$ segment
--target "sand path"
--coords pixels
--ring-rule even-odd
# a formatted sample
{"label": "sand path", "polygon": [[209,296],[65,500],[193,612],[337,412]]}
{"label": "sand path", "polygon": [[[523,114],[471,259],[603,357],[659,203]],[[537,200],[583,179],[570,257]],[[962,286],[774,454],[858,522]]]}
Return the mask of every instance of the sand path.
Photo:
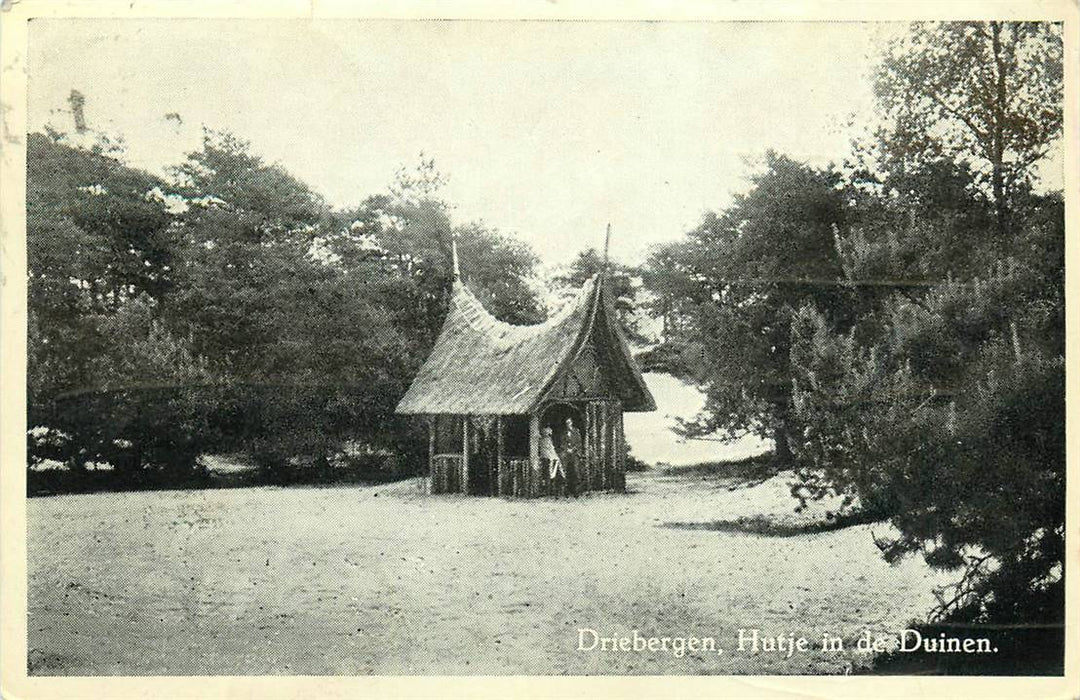
{"label": "sand path", "polygon": [[[531,674],[840,673],[866,662],[866,656],[813,652],[793,655],[737,653],[734,639],[739,627],[818,640],[825,631],[852,640],[864,629],[891,631],[930,608],[936,577],[917,559],[891,567],[882,561],[866,526],[787,538],[672,528],[664,524],[790,512],[791,504],[777,478],[756,487],[730,490],[726,484],[651,473],[630,475],[631,493],[558,501],[420,495],[412,481],[382,487],[276,488],[72,495],[29,500],[29,639],[31,668],[36,674]],[[713,637],[726,652],[686,654],[577,651],[579,627],[608,633]]]}

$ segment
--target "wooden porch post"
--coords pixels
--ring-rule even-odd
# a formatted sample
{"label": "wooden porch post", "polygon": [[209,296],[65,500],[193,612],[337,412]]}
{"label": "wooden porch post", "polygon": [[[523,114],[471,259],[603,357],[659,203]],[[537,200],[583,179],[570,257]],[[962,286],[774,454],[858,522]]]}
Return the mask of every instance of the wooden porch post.
{"label": "wooden porch post", "polygon": [[435,468],[436,438],[436,428],[437,416],[433,416],[428,419],[429,435],[429,455],[428,488],[428,494],[436,493],[435,477],[436,479]]}
{"label": "wooden porch post", "polygon": [[467,415],[463,417],[463,451],[461,481],[461,492],[468,495],[469,471],[469,420]]}
{"label": "wooden porch post", "polygon": [[504,440],[503,434],[502,415],[496,416],[496,447],[495,492],[497,496],[501,496],[503,487],[503,462]]}
{"label": "wooden porch post", "polygon": [[529,417],[529,447],[530,451],[529,456],[530,472],[526,481],[527,485],[526,492],[527,497],[534,496],[539,478],[538,478],[540,467],[539,444],[540,437],[539,420],[539,411],[532,413]]}
{"label": "wooden porch post", "polygon": [[615,404],[615,424],[616,474],[616,491],[625,493],[626,487],[625,439],[622,407],[621,402]]}
{"label": "wooden porch post", "polygon": [[590,401],[586,405],[585,457],[586,469],[586,490],[591,491],[595,489],[596,453],[595,447],[596,443],[595,437],[596,433],[596,414],[594,402]]}

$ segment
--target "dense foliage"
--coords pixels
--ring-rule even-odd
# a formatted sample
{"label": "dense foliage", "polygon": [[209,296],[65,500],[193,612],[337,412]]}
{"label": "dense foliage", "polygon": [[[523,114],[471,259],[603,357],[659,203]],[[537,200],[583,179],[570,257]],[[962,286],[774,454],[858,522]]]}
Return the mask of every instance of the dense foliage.
{"label": "dense foliage", "polygon": [[678,297],[683,333],[677,333],[667,342],[668,368],[700,382],[708,395],[704,413],[685,429],[690,435],[707,435],[719,430],[734,433],[752,431],[775,440],[779,457],[787,461],[796,418],[792,413],[790,340],[792,319],[803,303],[827,310],[832,324],[847,324],[850,292],[838,283],[841,267],[834,240],[839,230],[847,227],[847,215],[837,175],[800,164],[782,155],[768,153],[764,170],[753,178],[751,191],[739,196],[724,212],[707,214],[699,227],[688,233],[685,239],[657,250],[651,258],[647,280],[661,298]]}
{"label": "dense foliage", "polygon": [[929,621],[974,626],[992,624],[1011,626],[1017,652],[1036,637],[1060,640],[1063,606],[1064,518],[1064,209],[1062,197],[1038,178],[1038,168],[1061,142],[1061,41],[1058,27],[1046,24],[962,23],[918,26],[885,48],[875,84],[884,121],[874,140],[857,144],[849,164],[820,171],[772,154],[747,193],[722,212],[708,215],[683,241],[656,251],[647,280],[665,307],[683,318],[655,355],[702,384],[710,399],[691,432],[754,430],[773,434],[779,455],[789,452],[797,477],[792,492],[804,502],[834,493],[892,523],[891,533],[876,540],[889,561],[918,552],[934,567],[959,571],[956,585],[941,592]]}
{"label": "dense foliage", "polygon": [[[418,176],[404,170],[388,195],[374,195],[348,211],[333,211],[311,189],[277,165],[266,164],[233,135],[207,132],[201,149],[177,166],[169,182],[124,165],[118,153],[95,147],[74,147],[60,134],[32,134],[29,143],[28,241],[30,290],[29,407],[32,463],[53,458],[78,471],[93,463],[110,463],[127,482],[175,483],[199,475],[196,459],[201,452],[237,450],[252,454],[273,478],[290,478],[300,463],[322,472],[346,444],[410,454],[423,444],[392,411],[438,334],[449,293],[451,220],[430,185],[433,163],[425,162]],[[467,280],[498,316],[517,323],[538,320],[542,314],[526,283],[536,259],[524,244],[475,224],[456,228]]]}

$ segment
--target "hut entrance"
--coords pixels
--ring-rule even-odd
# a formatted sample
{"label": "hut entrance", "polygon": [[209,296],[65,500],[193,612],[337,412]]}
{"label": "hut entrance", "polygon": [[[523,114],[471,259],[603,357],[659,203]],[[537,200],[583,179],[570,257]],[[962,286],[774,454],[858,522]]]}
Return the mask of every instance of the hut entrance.
{"label": "hut entrance", "polygon": [[546,427],[551,427],[556,445],[560,450],[566,448],[561,443],[566,432],[566,422],[569,418],[579,433],[584,434],[584,427],[582,409],[571,404],[562,402],[552,404],[544,410],[541,420],[541,430]]}
{"label": "hut entrance", "polygon": [[[556,447],[566,464],[571,491],[578,493],[600,490],[623,490],[625,482],[625,458],[623,438],[622,409],[619,400],[591,397],[577,401],[558,400],[544,408],[540,415],[540,426],[551,427]],[[567,418],[571,421],[576,434],[571,438],[566,425]],[[566,454],[571,442],[575,442],[574,452]]]}

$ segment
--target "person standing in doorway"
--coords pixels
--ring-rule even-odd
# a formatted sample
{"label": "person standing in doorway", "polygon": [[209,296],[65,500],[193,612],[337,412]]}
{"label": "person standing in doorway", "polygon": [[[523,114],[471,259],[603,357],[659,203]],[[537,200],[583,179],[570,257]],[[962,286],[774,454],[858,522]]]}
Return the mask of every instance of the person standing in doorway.
{"label": "person standing in doorway", "polygon": [[551,426],[546,426],[543,430],[540,441],[540,453],[541,461],[546,465],[549,478],[549,492],[555,495],[560,495],[565,486],[566,478],[566,473],[553,441],[553,432]]}
{"label": "person standing in doorway", "polygon": [[563,450],[562,460],[566,470],[568,490],[571,494],[576,496],[583,491],[581,480],[581,467],[583,454],[583,442],[581,432],[575,427],[572,417],[567,417],[565,423],[565,430],[561,442]]}

